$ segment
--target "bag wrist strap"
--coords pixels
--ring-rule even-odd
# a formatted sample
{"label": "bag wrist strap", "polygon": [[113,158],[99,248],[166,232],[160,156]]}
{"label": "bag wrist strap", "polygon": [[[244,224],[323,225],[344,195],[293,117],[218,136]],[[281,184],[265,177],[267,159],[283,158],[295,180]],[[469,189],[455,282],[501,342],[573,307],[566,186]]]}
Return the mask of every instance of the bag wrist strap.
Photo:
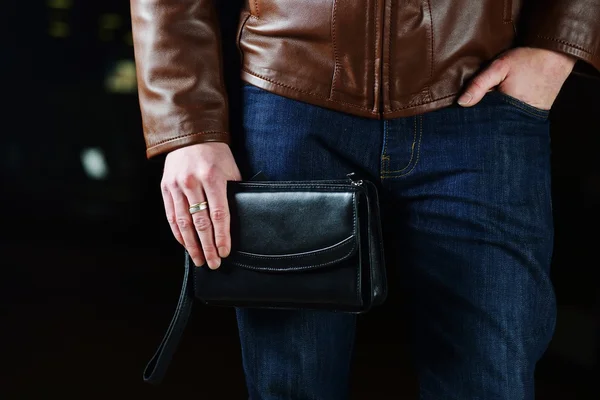
{"label": "bag wrist strap", "polygon": [[154,355],[145,368],[143,376],[144,381],[153,384],[159,384],[162,380],[179,343],[191,313],[194,297],[192,285],[192,279],[190,279],[190,267],[189,258],[186,251],[184,277],[180,295],[176,309],[169,326],[159,346]]}

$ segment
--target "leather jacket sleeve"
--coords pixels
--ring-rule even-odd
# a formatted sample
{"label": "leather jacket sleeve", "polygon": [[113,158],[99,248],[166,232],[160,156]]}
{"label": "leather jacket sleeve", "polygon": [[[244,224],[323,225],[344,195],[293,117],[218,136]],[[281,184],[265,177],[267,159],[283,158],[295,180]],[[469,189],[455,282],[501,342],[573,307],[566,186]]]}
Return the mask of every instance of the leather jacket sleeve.
{"label": "leather jacket sleeve", "polygon": [[587,62],[600,70],[600,0],[533,0],[532,12],[526,18],[524,27],[526,31],[523,41],[526,46],[542,48],[569,54]]}
{"label": "leather jacket sleeve", "polygon": [[130,0],[139,99],[148,158],[192,144],[213,141],[230,143],[228,128],[228,107],[223,75],[220,36],[216,11],[212,0]]}

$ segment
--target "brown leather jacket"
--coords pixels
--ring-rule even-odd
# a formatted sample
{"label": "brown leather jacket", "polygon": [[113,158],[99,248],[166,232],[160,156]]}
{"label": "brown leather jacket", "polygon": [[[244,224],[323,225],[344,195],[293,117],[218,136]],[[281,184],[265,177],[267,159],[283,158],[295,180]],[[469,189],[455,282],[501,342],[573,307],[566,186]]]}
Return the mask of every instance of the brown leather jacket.
{"label": "brown leather jacket", "polygon": [[[245,0],[247,6],[241,16],[238,43],[242,58],[242,80],[280,95],[368,118],[391,118],[414,115],[447,106],[454,102],[464,85],[486,62],[517,44],[564,52],[586,61],[600,69],[600,0],[268,0]],[[140,101],[148,158],[187,145],[209,141],[231,142],[228,129],[228,106],[224,82],[218,21],[213,2],[230,0],[131,0],[131,9]]]}

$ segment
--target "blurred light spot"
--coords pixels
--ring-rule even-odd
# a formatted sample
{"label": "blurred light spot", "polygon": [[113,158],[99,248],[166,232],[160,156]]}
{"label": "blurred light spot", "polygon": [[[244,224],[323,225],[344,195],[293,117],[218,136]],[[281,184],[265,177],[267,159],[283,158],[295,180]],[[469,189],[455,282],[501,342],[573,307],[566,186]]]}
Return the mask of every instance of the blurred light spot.
{"label": "blurred light spot", "polygon": [[121,27],[123,22],[122,16],[118,14],[114,14],[103,14],[99,19],[99,27],[98,36],[101,41],[109,41],[114,40],[115,36],[115,31]]}
{"label": "blurred light spot", "polygon": [[137,89],[136,70],[134,61],[128,59],[126,60],[121,60],[115,63],[113,68],[109,72],[105,81],[105,87],[108,92],[115,93],[135,93]]}
{"label": "blurred light spot", "polygon": [[47,1],[48,7],[56,9],[68,9],[72,7],[72,0],[49,0]]}
{"label": "blurred light spot", "polygon": [[117,14],[103,14],[100,18],[100,27],[101,29],[112,30],[118,29],[122,25],[123,19],[121,15]]}
{"label": "blurred light spot", "polygon": [[84,171],[90,179],[102,180],[107,178],[108,174],[108,168],[103,152],[98,148],[87,148],[82,151],[81,156],[81,160]]}
{"label": "blurred light spot", "polygon": [[63,38],[69,36],[70,32],[70,27],[66,22],[60,21],[51,21],[49,27],[49,32],[50,36],[59,38]]}

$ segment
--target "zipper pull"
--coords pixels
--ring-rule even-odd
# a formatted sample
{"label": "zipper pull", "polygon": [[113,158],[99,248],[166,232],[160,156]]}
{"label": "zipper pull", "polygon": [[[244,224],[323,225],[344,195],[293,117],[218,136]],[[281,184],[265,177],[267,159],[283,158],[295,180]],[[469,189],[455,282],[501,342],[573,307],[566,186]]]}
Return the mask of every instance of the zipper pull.
{"label": "zipper pull", "polygon": [[360,179],[356,179],[356,174],[353,172],[347,174],[348,179],[350,180],[353,185],[358,186],[362,185],[363,183],[364,182]]}

